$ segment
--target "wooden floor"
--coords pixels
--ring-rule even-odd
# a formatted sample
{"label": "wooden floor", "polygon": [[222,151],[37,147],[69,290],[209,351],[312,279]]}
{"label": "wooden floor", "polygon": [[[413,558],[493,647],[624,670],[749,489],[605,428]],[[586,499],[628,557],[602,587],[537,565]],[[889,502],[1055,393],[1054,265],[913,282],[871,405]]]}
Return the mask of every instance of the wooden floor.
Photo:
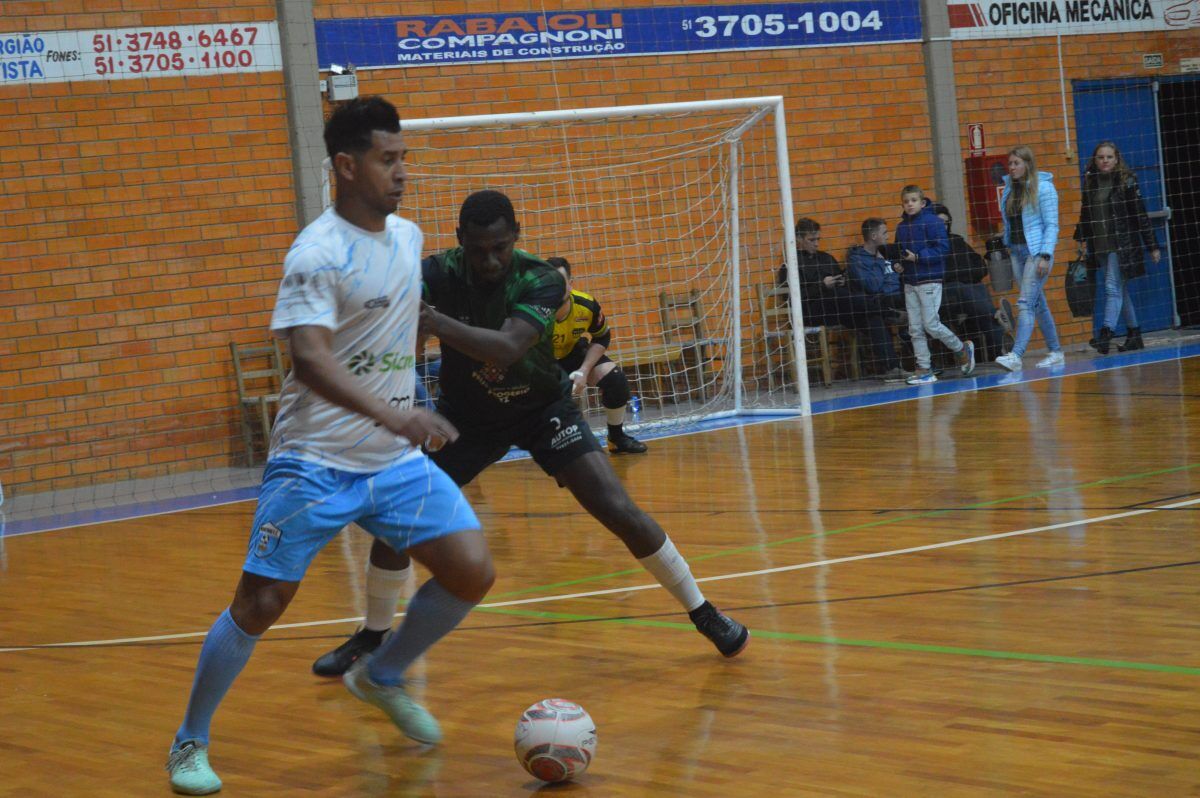
{"label": "wooden floor", "polygon": [[[268,632],[214,720],[212,759],[230,796],[527,796],[540,788],[512,757],[512,730],[523,707],[557,695],[581,702],[598,722],[599,756],[579,783],[545,789],[550,794],[598,796],[1200,796],[1200,362],[1196,358],[657,441],[647,456],[614,460],[639,501],[672,533],[711,598],[754,629],[751,645],[739,659],[724,661],[690,627],[671,599],[634,565],[623,549],[527,461],[498,465],[470,489],[498,562],[499,578],[489,602],[426,658],[424,698],[446,728],[445,744],[430,751],[404,741],[381,714],[309,672],[310,660],[351,631],[360,608],[365,534],[344,534],[320,555],[283,623],[300,625]],[[155,637],[126,644],[0,651],[0,794],[16,796],[148,796],[168,794],[163,763],[188,692],[202,633],[227,603],[238,574],[253,505],[247,503],[9,539],[0,584],[0,647]]]}

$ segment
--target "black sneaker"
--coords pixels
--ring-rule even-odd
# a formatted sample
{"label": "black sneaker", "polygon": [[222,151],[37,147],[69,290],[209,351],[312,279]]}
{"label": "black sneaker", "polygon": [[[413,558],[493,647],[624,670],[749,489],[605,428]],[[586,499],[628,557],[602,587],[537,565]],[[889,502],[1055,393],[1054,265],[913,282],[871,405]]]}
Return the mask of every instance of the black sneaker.
{"label": "black sneaker", "polygon": [[628,453],[639,454],[647,452],[647,446],[623,431],[619,433],[614,433],[610,432],[608,436],[608,450],[612,453]]}
{"label": "black sneaker", "polygon": [[711,640],[724,657],[733,657],[740,653],[748,643],[749,633],[746,627],[723,614],[706,600],[702,605],[689,612],[689,616],[699,632]]}
{"label": "black sneaker", "polygon": [[337,648],[319,657],[312,665],[312,672],[318,676],[331,677],[340,677],[360,658],[371,653],[378,648],[387,632],[370,630],[362,627]]}

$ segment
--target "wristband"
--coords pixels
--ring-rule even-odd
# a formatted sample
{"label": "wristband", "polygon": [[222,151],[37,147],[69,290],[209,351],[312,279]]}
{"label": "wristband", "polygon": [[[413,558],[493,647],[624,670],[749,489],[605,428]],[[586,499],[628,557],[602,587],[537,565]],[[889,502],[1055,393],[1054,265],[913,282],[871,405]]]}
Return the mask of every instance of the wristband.
{"label": "wristband", "polygon": [[582,378],[584,376],[582,371],[577,370],[569,373],[569,379],[572,381]]}

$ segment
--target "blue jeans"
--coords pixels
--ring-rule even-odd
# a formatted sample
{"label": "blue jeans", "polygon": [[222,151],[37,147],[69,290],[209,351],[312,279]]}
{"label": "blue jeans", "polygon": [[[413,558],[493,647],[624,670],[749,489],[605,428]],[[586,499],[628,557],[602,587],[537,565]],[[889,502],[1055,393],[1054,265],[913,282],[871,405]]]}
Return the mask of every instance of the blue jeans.
{"label": "blue jeans", "polygon": [[1120,265],[1118,252],[1109,252],[1103,262],[1105,296],[1104,311],[1101,325],[1115,331],[1121,313],[1124,312],[1124,317],[1127,328],[1137,327],[1138,323],[1135,310]]}
{"label": "blue jeans", "polygon": [[1024,355],[1033,331],[1035,319],[1050,352],[1061,351],[1053,317],[1045,298],[1044,286],[1049,275],[1038,277],[1036,263],[1025,245],[1013,245],[1010,249],[1015,276],[1020,286],[1017,327],[1012,353],[1020,357]]}

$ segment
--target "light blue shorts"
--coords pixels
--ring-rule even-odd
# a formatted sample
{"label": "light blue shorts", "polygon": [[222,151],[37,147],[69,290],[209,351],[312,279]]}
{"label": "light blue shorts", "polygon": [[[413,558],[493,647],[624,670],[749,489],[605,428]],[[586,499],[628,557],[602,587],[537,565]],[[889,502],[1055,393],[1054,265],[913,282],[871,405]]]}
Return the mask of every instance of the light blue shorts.
{"label": "light blue shorts", "polygon": [[424,455],[394,465],[381,472],[368,474],[339,471],[305,461],[290,459],[269,461],[264,473],[244,567],[247,572],[284,581],[299,581],[318,552],[349,523],[353,522],[401,553],[413,546],[456,532],[480,529],[480,524],[459,487],[436,465]]}

